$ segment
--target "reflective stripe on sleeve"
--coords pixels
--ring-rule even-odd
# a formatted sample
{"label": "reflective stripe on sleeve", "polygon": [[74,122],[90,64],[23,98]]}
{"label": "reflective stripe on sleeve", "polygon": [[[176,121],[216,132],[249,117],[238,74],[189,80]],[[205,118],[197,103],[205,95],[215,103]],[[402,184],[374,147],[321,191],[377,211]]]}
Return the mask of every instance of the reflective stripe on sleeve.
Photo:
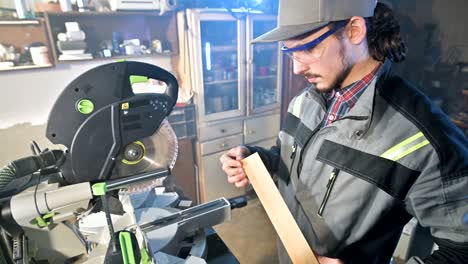
{"label": "reflective stripe on sleeve", "polygon": [[421,131],[398,144],[394,146],[381,155],[381,157],[395,161],[400,159],[427,145],[430,143]]}

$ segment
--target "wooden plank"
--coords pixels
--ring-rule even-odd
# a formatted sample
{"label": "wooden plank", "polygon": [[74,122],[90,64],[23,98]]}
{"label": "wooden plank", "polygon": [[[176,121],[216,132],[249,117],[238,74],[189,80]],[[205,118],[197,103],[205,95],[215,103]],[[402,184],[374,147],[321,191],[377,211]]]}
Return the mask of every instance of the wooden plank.
{"label": "wooden plank", "polygon": [[242,160],[244,170],[248,176],[249,180],[253,187],[285,248],[294,264],[320,264],[317,260],[294,219],[282,197],[275,185],[269,173],[263,163],[259,155],[256,153]]}

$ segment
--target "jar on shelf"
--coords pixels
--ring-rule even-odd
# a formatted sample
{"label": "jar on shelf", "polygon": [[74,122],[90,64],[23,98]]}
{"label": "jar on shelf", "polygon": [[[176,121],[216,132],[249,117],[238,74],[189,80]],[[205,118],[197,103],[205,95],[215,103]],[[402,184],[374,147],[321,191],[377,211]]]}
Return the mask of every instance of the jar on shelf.
{"label": "jar on shelf", "polygon": [[48,53],[48,49],[47,46],[38,46],[36,47],[31,47],[29,48],[32,60],[32,62],[36,65],[47,65],[51,64]]}
{"label": "jar on shelf", "polygon": [[62,12],[70,12],[72,11],[72,7],[71,0],[59,0],[60,5]]}

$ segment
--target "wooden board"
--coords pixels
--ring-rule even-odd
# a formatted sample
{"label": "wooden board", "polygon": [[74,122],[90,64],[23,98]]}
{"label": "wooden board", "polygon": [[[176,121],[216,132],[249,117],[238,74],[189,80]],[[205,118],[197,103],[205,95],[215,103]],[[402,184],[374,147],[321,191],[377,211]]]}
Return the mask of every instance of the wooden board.
{"label": "wooden board", "polygon": [[291,259],[294,264],[320,264],[317,260],[295,221],[286,204],[282,198],[271,177],[259,155],[256,153],[242,160],[244,169],[256,193],[282,242]]}

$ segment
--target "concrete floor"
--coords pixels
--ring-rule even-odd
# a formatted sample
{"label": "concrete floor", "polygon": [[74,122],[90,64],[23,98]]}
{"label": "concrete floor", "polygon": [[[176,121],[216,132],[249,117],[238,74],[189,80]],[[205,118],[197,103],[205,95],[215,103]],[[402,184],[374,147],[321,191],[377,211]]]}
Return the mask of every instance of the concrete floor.
{"label": "concrete floor", "polygon": [[231,220],[220,225],[213,227],[222,239],[241,264],[269,264],[278,263],[276,247],[276,233],[268,217],[259,200],[254,196],[248,196],[248,205],[242,208],[233,210]]}
{"label": "concrete floor", "polygon": [[[233,210],[231,220],[216,226],[214,228],[223,241],[241,264],[271,264],[278,263],[278,259],[276,245],[277,235],[262,205],[254,193],[250,192],[247,195],[248,201],[248,205],[242,208]],[[402,264],[406,261],[404,261],[395,256],[393,259],[393,264]],[[408,246],[400,240],[405,253]],[[420,255],[422,258],[428,254]],[[225,264],[229,264],[226,262],[219,262]]]}

